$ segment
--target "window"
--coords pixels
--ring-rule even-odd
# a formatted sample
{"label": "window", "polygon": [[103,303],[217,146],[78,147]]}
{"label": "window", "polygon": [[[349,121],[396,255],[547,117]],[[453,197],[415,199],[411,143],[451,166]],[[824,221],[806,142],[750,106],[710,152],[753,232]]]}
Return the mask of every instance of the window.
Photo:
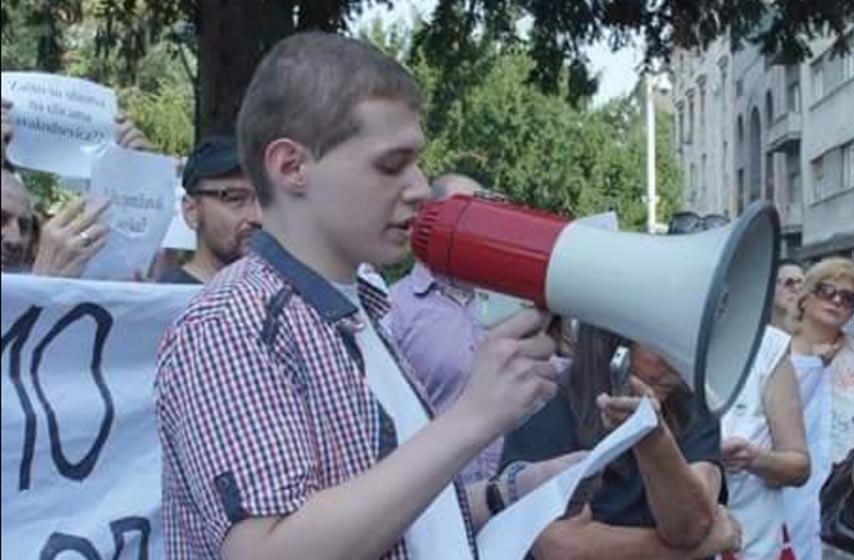
{"label": "window", "polygon": [[800,113],[801,109],[801,99],[800,82],[794,82],[788,86],[787,100],[788,104],[788,112]]}
{"label": "window", "polygon": [[811,164],[813,184],[813,202],[821,201],[824,197],[824,164],[823,157],[821,156],[812,161]]}
{"label": "window", "polygon": [[691,162],[689,170],[689,191],[692,202],[696,202],[697,198],[697,188],[698,184],[697,179],[697,165]]}
{"label": "window", "polygon": [[744,208],[745,197],[744,178],[744,169],[738,169],[737,174],[737,182],[736,205],[736,214],[739,215],[741,214]]}
{"label": "window", "polygon": [[774,109],[773,96],[770,90],[766,92],[766,128],[771,128],[774,118]]}
{"label": "window", "polygon": [[735,84],[735,88],[736,98],[738,98],[742,96],[743,90],[743,83],[741,79],[738,79]]}
{"label": "window", "polygon": [[694,134],[695,122],[695,104],[692,95],[689,99],[688,118],[688,122],[687,141],[692,143]]}
{"label": "window", "polygon": [[707,154],[702,154],[701,167],[700,190],[704,199],[707,189],[708,185],[707,170]]}
{"label": "window", "polygon": [[819,61],[812,66],[812,91],[813,95],[812,98],[813,102],[820,100],[824,94],[824,67],[822,61]]}
{"label": "window", "polygon": [[728,142],[723,140],[722,151],[722,176],[727,176],[728,170],[728,161],[729,157],[728,152]]}
{"label": "window", "polygon": [[854,188],[854,142],[850,142],[842,148],[843,172],[843,179],[842,184],[844,189]]}
{"label": "window", "polygon": [[739,115],[737,121],[736,128],[737,132],[736,139],[736,150],[734,156],[734,161],[736,165],[739,165],[740,160],[744,157],[744,135],[745,135],[743,119],[741,115]]}
{"label": "window", "polygon": [[844,81],[849,79],[854,78],[854,51],[850,50],[848,52],[843,54],[842,65],[842,80]]}
{"label": "window", "polygon": [[726,117],[727,106],[728,92],[727,88],[728,84],[727,80],[728,78],[726,65],[721,68],[721,97],[722,115]]}
{"label": "window", "polygon": [[728,168],[729,155],[728,154],[728,142],[724,140],[722,148],[722,164],[721,183],[723,192],[728,198],[730,188]]}
{"label": "window", "polygon": [[788,178],[788,203],[790,208],[798,205],[802,203],[802,201],[800,167],[800,162],[798,157],[795,157],[795,154],[787,154]]}
{"label": "window", "polygon": [[705,88],[702,84],[699,88],[699,122],[700,124],[698,133],[702,138],[703,131],[705,130],[706,116],[705,112],[706,110],[706,93]]}
{"label": "window", "polygon": [[680,148],[681,150],[681,145],[686,142],[685,126],[684,111],[684,107],[680,106],[678,110],[678,137]]}
{"label": "window", "polygon": [[773,203],[775,200],[775,170],[774,153],[769,151],[766,155],[766,179],[764,199]]}

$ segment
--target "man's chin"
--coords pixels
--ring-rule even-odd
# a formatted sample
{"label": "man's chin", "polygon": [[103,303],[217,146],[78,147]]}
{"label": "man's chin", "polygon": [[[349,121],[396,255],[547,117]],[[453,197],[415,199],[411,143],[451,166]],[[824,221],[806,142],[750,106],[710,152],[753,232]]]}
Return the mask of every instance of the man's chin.
{"label": "man's chin", "polygon": [[370,261],[364,261],[374,263],[379,266],[392,266],[403,262],[410,253],[409,243],[391,246],[385,251],[383,255],[377,255]]}

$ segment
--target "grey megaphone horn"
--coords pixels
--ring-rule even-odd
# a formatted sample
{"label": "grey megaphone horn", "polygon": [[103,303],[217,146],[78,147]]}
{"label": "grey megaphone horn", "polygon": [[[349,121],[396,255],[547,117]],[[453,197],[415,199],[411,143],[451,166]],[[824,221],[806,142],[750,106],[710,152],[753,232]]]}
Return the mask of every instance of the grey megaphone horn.
{"label": "grey megaphone horn", "polygon": [[509,204],[465,196],[427,203],[420,209],[412,234],[413,249],[419,259],[436,273],[487,289],[531,301],[557,315],[569,316],[619,334],[655,350],[673,366],[707,409],[721,415],[732,405],[749,373],[770,314],[779,247],[779,219],[772,205],[755,202],[731,225],[696,234],[665,236],[603,230],[554,215]]}

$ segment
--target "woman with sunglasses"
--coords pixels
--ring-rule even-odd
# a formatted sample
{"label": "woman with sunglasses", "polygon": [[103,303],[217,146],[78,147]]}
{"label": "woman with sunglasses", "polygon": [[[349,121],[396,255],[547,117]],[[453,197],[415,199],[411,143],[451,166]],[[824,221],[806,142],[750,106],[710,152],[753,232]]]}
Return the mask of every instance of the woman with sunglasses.
{"label": "woman with sunglasses", "polygon": [[[793,329],[792,358],[800,387],[808,445],[811,456],[812,473],[808,482],[801,488],[788,489],[784,492],[787,514],[787,523],[798,560],[818,560],[823,557],[820,536],[820,491],[834,464],[842,461],[854,446],[854,340],[841,329],[854,315],[854,264],[850,259],[830,258],[815,264],[807,273],[797,306],[797,314]],[[824,558],[849,558],[840,551],[826,551]]]}

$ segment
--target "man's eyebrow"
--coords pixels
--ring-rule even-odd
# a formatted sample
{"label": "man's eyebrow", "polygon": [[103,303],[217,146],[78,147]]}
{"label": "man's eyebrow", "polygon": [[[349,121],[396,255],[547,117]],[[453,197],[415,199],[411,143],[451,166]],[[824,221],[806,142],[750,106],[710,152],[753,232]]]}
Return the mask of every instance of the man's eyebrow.
{"label": "man's eyebrow", "polygon": [[414,155],[420,154],[425,147],[422,145],[412,146],[401,146],[387,149],[379,153],[378,157],[380,158],[399,155],[404,156]]}

